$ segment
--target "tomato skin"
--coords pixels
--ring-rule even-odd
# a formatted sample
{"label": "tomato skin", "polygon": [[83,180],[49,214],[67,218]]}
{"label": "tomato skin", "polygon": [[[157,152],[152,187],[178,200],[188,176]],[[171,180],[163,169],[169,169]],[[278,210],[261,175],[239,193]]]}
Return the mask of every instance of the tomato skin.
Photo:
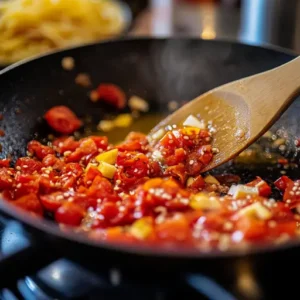
{"label": "tomato skin", "polygon": [[0,167],[7,167],[7,169],[10,165],[11,160],[9,159],[4,159],[0,160]]}
{"label": "tomato skin", "polygon": [[257,175],[256,179],[251,182],[250,182],[245,185],[253,187],[257,187],[259,192],[259,195],[263,197],[269,197],[271,195],[272,191],[270,186],[263,180],[259,177]]}
{"label": "tomato skin", "polygon": [[29,142],[27,148],[30,153],[35,154],[36,157],[41,160],[46,156],[49,154],[54,154],[55,152],[52,148],[43,145],[37,141],[34,140]]}
{"label": "tomato skin", "polygon": [[187,179],[187,175],[186,170],[184,165],[180,163],[180,164],[173,166],[167,168],[165,172],[165,175],[170,176],[177,180],[183,185],[186,181]]}
{"label": "tomato skin", "polygon": [[35,193],[31,193],[18,198],[18,199],[11,202],[14,205],[25,210],[41,216],[43,215],[43,209],[41,204],[38,198]]}
{"label": "tomato skin", "polygon": [[205,186],[205,182],[202,176],[200,175],[198,175],[194,180],[190,186],[188,188],[193,191],[197,191],[202,190]]}
{"label": "tomato skin", "polygon": [[240,230],[244,235],[244,239],[246,240],[253,241],[262,240],[267,236],[267,232],[268,228],[266,223],[265,221],[247,217],[242,217],[237,221],[236,226],[237,230]]}
{"label": "tomato skin", "polygon": [[75,141],[73,137],[60,137],[62,138],[57,138],[57,139],[53,141],[53,146],[55,150],[56,151],[61,154],[62,154],[66,151],[71,151],[71,152],[75,151],[76,148],[79,147],[80,143],[79,141]]}
{"label": "tomato skin", "polygon": [[77,162],[84,158],[86,156],[88,156],[98,153],[97,145],[96,144],[93,139],[89,138],[85,138],[85,139],[80,140],[80,144],[78,148],[76,148],[76,150],[64,159],[68,162]]}
{"label": "tomato skin", "polygon": [[15,198],[18,198],[24,195],[29,194],[35,194],[38,192],[39,186],[39,180],[38,176],[34,175],[27,174],[21,173],[22,174],[17,174],[15,177],[15,182],[16,186],[14,192]]}
{"label": "tomato skin", "polygon": [[96,145],[97,149],[99,149],[106,150],[108,146],[108,138],[105,136],[89,136],[89,138],[93,140]]}
{"label": "tomato skin", "polygon": [[71,202],[67,202],[60,206],[55,213],[55,220],[59,223],[65,224],[71,226],[79,226],[85,214],[84,210],[79,206],[78,205]]}
{"label": "tomato skin", "polygon": [[55,192],[55,193],[43,195],[40,196],[40,200],[42,204],[45,209],[51,212],[55,212],[65,201],[64,197],[62,192]]}
{"label": "tomato skin", "polygon": [[34,159],[27,157],[20,157],[16,162],[15,166],[20,168],[23,173],[31,174],[35,172],[36,171],[40,171],[43,166],[42,163]]}
{"label": "tomato skin", "polygon": [[0,190],[9,189],[11,189],[15,181],[15,179],[9,174],[13,174],[11,170],[8,168],[1,168],[0,171]]}
{"label": "tomato skin", "polygon": [[96,176],[100,176],[100,177],[102,176],[100,171],[96,168],[98,167],[91,166],[86,172],[84,178],[84,182],[85,186],[90,186],[95,178]]}
{"label": "tomato skin", "polygon": [[165,161],[168,166],[172,166],[177,165],[182,162],[186,159],[186,153],[184,149],[182,148],[177,148],[179,149],[175,149],[174,155],[172,155],[168,157],[166,157]]}
{"label": "tomato skin", "polygon": [[300,184],[300,180],[295,180],[297,181],[292,181],[288,183],[283,196],[283,201],[284,201],[289,204],[290,209],[291,208],[295,207],[299,202],[300,204],[300,187],[299,189]]}
{"label": "tomato skin", "polygon": [[45,167],[50,167],[50,166],[55,170],[60,171],[62,170],[64,166],[64,162],[59,159],[52,154],[48,154],[48,155],[44,157],[42,161],[42,165]]}
{"label": "tomato skin", "polygon": [[121,88],[113,84],[100,84],[97,89],[98,97],[99,99],[104,101],[110,104],[119,109],[123,109],[125,107],[126,103],[126,99],[125,94]]}
{"label": "tomato skin", "polygon": [[280,190],[284,192],[286,189],[288,184],[292,182],[292,181],[289,177],[285,176],[281,176],[281,177],[277,179],[274,183],[276,187]]}
{"label": "tomato skin", "polygon": [[115,218],[118,215],[119,211],[119,210],[117,206],[114,202],[105,202],[101,207],[100,213],[108,220]]}
{"label": "tomato skin", "polygon": [[82,123],[77,117],[68,107],[64,106],[55,106],[48,110],[44,116],[49,126],[56,131],[63,134],[71,134],[82,126]]}
{"label": "tomato skin", "polygon": [[296,235],[297,226],[297,222],[292,220],[291,221],[277,222],[276,223],[274,227],[270,228],[269,229],[268,235],[279,238],[282,234],[286,234],[292,237]]}
{"label": "tomato skin", "polygon": [[188,241],[190,237],[191,233],[191,232],[188,221],[186,219],[182,214],[178,214],[173,217],[174,218],[170,218],[166,219],[163,223],[157,225],[155,230],[156,234],[159,239],[177,243],[181,241]]}

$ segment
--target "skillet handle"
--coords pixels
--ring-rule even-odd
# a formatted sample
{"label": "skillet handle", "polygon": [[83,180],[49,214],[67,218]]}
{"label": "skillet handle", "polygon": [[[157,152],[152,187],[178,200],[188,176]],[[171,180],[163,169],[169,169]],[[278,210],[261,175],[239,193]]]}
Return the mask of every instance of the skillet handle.
{"label": "skillet handle", "polygon": [[0,277],[1,279],[0,286],[4,288],[15,286],[18,280],[25,276],[33,275],[42,268],[55,260],[60,258],[60,255],[52,249],[47,248],[47,244],[38,243],[38,241],[28,234],[22,225],[16,221],[0,216],[0,223],[4,228],[0,237]]}

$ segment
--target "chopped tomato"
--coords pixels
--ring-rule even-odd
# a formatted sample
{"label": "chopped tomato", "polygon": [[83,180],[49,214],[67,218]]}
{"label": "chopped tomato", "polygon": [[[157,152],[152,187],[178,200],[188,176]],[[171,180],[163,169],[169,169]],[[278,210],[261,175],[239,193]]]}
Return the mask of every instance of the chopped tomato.
{"label": "chopped tomato", "polygon": [[54,154],[55,152],[52,148],[43,145],[37,141],[33,140],[34,141],[29,142],[27,147],[29,152],[32,154],[35,154],[36,157],[41,160],[46,156],[49,154]]}
{"label": "chopped tomato", "polygon": [[56,131],[63,134],[71,134],[82,126],[82,123],[77,117],[68,107],[64,106],[56,106],[47,111],[47,112],[44,116],[44,117],[51,128],[52,128]]}
{"label": "chopped tomato", "polygon": [[[245,186],[234,186],[245,178],[234,175],[224,174],[204,177],[201,172],[211,161],[215,152],[212,147],[214,136],[206,129],[200,129],[206,124],[190,116],[183,127],[178,126],[167,126],[157,141],[139,132],[131,132],[124,141],[115,146],[110,145],[106,136],[88,136],[78,140],[68,135],[81,127],[81,122],[72,111],[63,106],[55,106],[45,114],[45,119],[52,128],[64,135],[45,145],[35,140],[28,143],[27,156],[18,158],[10,169],[10,159],[0,160],[0,190],[2,198],[16,206],[39,215],[46,214],[58,223],[76,227],[75,231],[86,233],[90,238],[119,243],[141,243],[166,247],[196,247],[200,249],[216,248],[222,250],[238,243],[252,245],[270,242],[277,242],[283,236],[290,239],[298,235],[298,231],[300,199],[300,180],[293,181],[286,176],[282,176],[275,183],[275,187],[284,192],[283,199],[269,199],[272,191],[270,185],[259,176]],[[97,90],[101,99],[119,108],[123,108],[126,101],[124,92],[114,85],[103,84]]]}
{"label": "chopped tomato", "polygon": [[31,193],[21,197],[16,200],[11,202],[14,205],[29,212],[31,212],[38,215],[43,215],[43,209],[40,202],[35,193]]}
{"label": "chopped tomato", "polygon": [[45,209],[51,212],[53,212],[57,210],[65,201],[65,198],[63,193],[61,192],[56,192],[54,193],[45,195],[41,195],[40,198],[41,202]]}
{"label": "chopped tomato", "polygon": [[235,227],[243,233],[245,239],[251,241],[256,240],[260,240],[264,237],[266,236],[268,228],[266,222],[263,221],[258,219],[246,217],[243,217],[238,220]]}
{"label": "chopped tomato", "polygon": [[185,241],[189,240],[191,233],[191,231],[189,227],[189,224],[183,214],[176,214],[174,217],[166,219],[163,223],[157,225],[156,228],[156,233],[159,239],[177,243],[184,240]]}
{"label": "chopped tomato", "polygon": [[17,169],[17,171],[19,167],[21,171],[25,173],[31,174],[37,171],[40,171],[43,166],[44,165],[40,162],[34,159],[27,157],[22,157],[18,159],[15,165]]}
{"label": "chopped tomato", "polygon": [[6,168],[1,168],[0,171],[0,190],[8,189],[12,188],[13,184],[14,184],[15,180],[12,175],[13,175],[13,173],[10,169]]}
{"label": "chopped tomato", "polygon": [[123,109],[125,107],[126,103],[126,99],[125,94],[121,89],[121,88],[113,84],[100,84],[97,89],[98,97],[99,99],[104,101],[110,104],[119,109]]}
{"label": "chopped tomato", "polygon": [[247,186],[256,187],[258,188],[259,194],[259,195],[263,197],[267,197],[270,196],[271,192],[272,192],[271,187],[266,183],[267,182],[263,180],[259,177],[255,177],[257,178],[251,182],[246,184]]}
{"label": "chopped tomato", "polygon": [[281,177],[274,182],[275,186],[280,190],[284,192],[286,189],[288,184],[292,182],[292,181],[289,177],[285,176],[283,176]]}
{"label": "chopped tomato", "polygon": [[0,167],[9,167],[10,165],[11,160],[9,159],[3,159],[1,160],[0,161]]}
{"label": "chopped tomato", "polygon": [[300,203],[300,180],[298,180],[294,181],[288,182],[283,196],[283,200],[292,207],[293,207],[297,204]]}
{"label": "chopped tomato", "polygon": [[85,214],[84,210],[79,206],[78,205],[71,202],[67,202],[58,208],[55,214],[55,218],[57,222],[68,225],[73,226],[78,226],[81,222]]}

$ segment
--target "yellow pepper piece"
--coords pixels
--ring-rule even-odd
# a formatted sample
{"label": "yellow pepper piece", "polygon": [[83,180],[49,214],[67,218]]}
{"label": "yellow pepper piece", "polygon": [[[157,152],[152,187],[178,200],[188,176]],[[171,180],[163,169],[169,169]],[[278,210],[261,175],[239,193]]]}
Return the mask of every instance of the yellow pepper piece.
{"label": "yellow pepper piece", "polygon": [[124,128],[129,127],[132,123],[133,119],[131,115],[132,114],[121,114],[117,116],[114,120],[114,122],[113,120],[115,126],[118,127]]}
{"label": "yellow pepper piece", "polygon": [[200,129],[195,127],[186,127],[182,129],[182,132],[186,135],[190,136],[191,135],[198,134],[200,131]]}
{"label": "yellow pepper piece", "polygon": [[153,227],[152,218],[150,217],[145,217],[138,220],[133,223],[129,230],[132,235],[137,238],[143,240],[147,238],[153,231]]}
{"label": "yellow pepper piece", "polygon": [[115,164],[118,153],[118,149],[113,149],[106,152],[104,152],[100,154],[95,158],[97,162],[105,162],[109,164],[113,165]]}
{"label": "yellow pepper piece", "polygon": [[193,209],[198,210],[213,210],[222,208],[220,203],[217,199],[216,197],[211,197],[204,193],[199,193],[192,196],[190,201],[190,205]]}
{"label": "yellow pepper piece", "polygon": [[109,178],[107,179],[112,179],[117,169],[116,167],[105,162],[101,161],[99,164],[98,169],[104,177]]}

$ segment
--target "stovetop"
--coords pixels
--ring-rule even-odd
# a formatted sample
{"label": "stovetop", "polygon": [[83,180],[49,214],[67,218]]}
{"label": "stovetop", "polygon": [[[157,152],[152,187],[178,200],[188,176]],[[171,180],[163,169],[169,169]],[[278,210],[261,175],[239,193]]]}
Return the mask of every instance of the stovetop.
{"label": "stovetop", "polygon": [[[152,280],[148,282],[144,280],[141,281],[129,279],[123,272],[117,269],[103,270],[96,274],[67,259],[63,258],[53,262],[44,268],[33,274],[29,274],[23,278],[10,282],[8,286],[2,286],[0,277],[0,285],[2,289],[0,294],[0,298],[4,300],[14,300],[23,299],[27,300],[78,299],[84,299],[91,300],[95,299],[108,300],[128,299],[135,300],[169,300],[186,299],[191,300],[214,299],[230,300],[237,299],[211,279],[199,274],[180,274],[180,270],[176,281],[172,281],[172,285],[160,281],[156,282]],[[0,258],[13,254],[17,257],[19,252],[31,243],[24,229],[18,222],[4,219],[0,217]],[[22,269],[22,259],[19,266]],[[13,267],[9,272],[14,272]],[[141,277],[146,275],[141,272]]]}

